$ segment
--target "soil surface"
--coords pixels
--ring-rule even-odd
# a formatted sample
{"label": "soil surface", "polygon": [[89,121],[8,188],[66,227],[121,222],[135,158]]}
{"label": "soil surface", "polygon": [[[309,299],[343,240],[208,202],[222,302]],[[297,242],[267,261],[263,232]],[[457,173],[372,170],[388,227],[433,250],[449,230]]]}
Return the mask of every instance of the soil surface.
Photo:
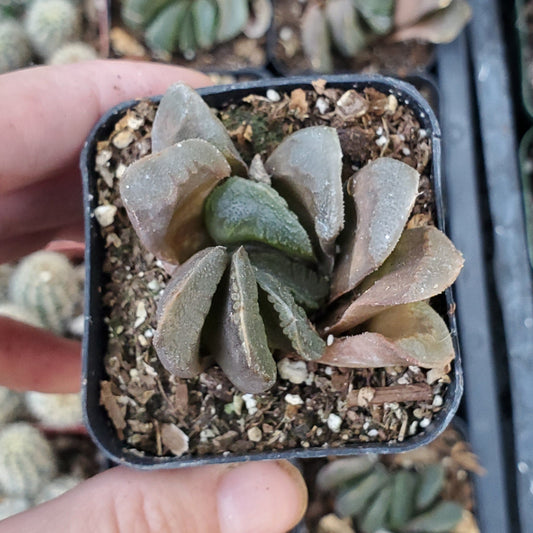
{"label": "soil surface", "polygon": [[[369,46],[353,58],[345,58],[338,53],[334,53],[334,65],[333,72],[338,73],[358,72],[363,73],[380,73],[404,77],[413,73],[428,70],[434,60],[434,49],[431,44],[412,41],[406,42],[388,42],[382,40]],[[294,75],[312,72],[311,64],[305,55],[302,46],[300,29],[301,19],[307,5],[307,0],[295,2],[290,0],[278,0],[275,4],[273,26],[270,47],[271,60],[277,70],[283,75]]]}
{"label": "soil surface", "polygon": [[[307,379],[299,385],[280,378],[271,390],[261,395],[243,394],[234,388],[217,365],[211,366],[197,378],[185,380],[171,376],[161,365],[152,346],[158,300],[169,278],[158,261],[143,248],[131,226],[118,193],[118,181],[128,165],[151,152],[151,128],[157,106],[149,101],[142,101],[119,119],[112,134],[98,143],[95,163],[99,204],[116,206],[117,210],[112,223],[101,228],[105,244],[104,271],[108,280],[102,290],[109,339],[104,363],[109,377],[101,382],[101,401],[126,449],[140,455],[175,455],[183,443],[183,431],[188,438],[188,454],[197,455],[272,451],[303,447],[338,447],[356,443],[401,441],[424,431],[444,403],[449,375],[435,375],[417,367],[400,367],[354,370],[307,363]],[[337,128],[344,154],[344,179],[370,160],[383,156],[395,157],[416,168],[421,174],[420,191],[409,225],[433,224],[434,203],[430,177],[431,165],[431,143],[427,132],[421,128],[413,113],[393,96],[366,89],[359,95],[366,110],[361,116],[346,116],[336,104],[343,91],[327,88],[322,80],[314,83],[315,91],[294,90],[289,94],[269,94],[270,99],[252,94],[241,102],[217,111],[245,160],[249,163],[255,152],[267,157],[283,137],[299,128],[314,125],[329,125]],[[361,389],[374,388],[380,401],[365,402]]]}

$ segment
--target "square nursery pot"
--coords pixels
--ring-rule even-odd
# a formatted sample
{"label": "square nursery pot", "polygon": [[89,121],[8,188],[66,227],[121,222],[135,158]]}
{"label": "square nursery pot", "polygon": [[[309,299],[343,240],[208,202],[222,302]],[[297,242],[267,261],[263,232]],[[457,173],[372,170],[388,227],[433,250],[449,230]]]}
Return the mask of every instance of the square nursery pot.
{"label": "square nursery pot", "polygon": [[[112,195],[112,185],[105,185],[95,167],[110,159],[100,149],[111,136],[118,121],[127,121],[125,114],[140,102],[130,101],[114,107],[95,126],[82,150],[81,163],[84,185],[84,207],[86,227],[86,311],[83,350],[83,395],[86,423],[93,438],[107,456],[114,461],[145,469],[174,468],[209,463],[281,458],[293,459],[370,453],[397,453],[425,445],[442,432],[452,419],[458,407],[463,389],[463,379],[456,325],[453,293],[450,288],[432,301],[450,331],[455,354],[449,374],[449,383],[437,392],[432,388],[431,397],[439,393],[438,401],[426,403],[431,412],[426,421],[408,436],[406,416],[403,437],[383,442],[369,437],[347,442],[327,426],[323,417],[322,443],[318,446],[310,445],[305,434],[295,437],[298,431],[309,431],[309,427],[282,426],[287,444],[269,449],[263,442],[260,450],[244,427],[237,438],[231,432],[233,445],[222,443],[215,453],[202,448],[202,438],[216,440],[212,431],[210,435],[200,431],[211,423],[216,412],[222,418],[227,414],[226,407],[233,398],[212,375],[189,382],[190,392],[185,381],[173,389],[172,398],[161,396],[159,401],[176,401],[185,394],[185,417],[195,410],[194,398],[206,399],[200,391],[219,391],[209,400],[212,409],[198,418],[194,451],[177,455],[158,455],[157,451],[163,451],[159,423],[141,415],[127,425],[127,407],[133,400],[117,393],[118,384],[138,375],[139,370],[127,366],[118,371],[116,384],[111,383],[107,370],[119,364],[116,352],[109,353],[108,328],[115,332],[124,330],[123,325],[109,324],[106,289],[110,274],[105,274],[106,242],[120,251],[121,243],[116,234],[101,228],[94,214],[103,188]],[[433,111],[412,85],[397,80],[383,77],[340,75],[326,78],[327,88],[339,90],[336,97],[351,89],[358,91],[380,91],[378,97],[405,106],[400,116],[408,115],[418,122],[416,147],[423,137],[431,142],[431,160],[424,165],[424,173],[433,192],[435,224],[444,231],[444,210],[441,179],[441,144],[440,129]],[[279,80],[267,80],[201,89],[197,91],[212,108],[220,109],[249,95],[269,96],[271,101],[290,94],[301,97],[301,92],[291,93],[297,88],[313,92],[315,78],[294,78]],[[284,399],[286,393],[298,393],[300,385],[281,385],[279,379],[275,386],[280,397],[272,398],[272,410],[294,415]],[[126,291],[131,277],[125,277],[114,305],[120,306],[123,299],[121,291]],[[132,142],[128,150],[134,155],[148,140]],[[123,441],[124,430],[132,424],[139,430],[129,434],[129,442]],[[112,215],[129,223],[120,206]],[[413,408],[421,404],[410,402],[409,426],[414,421]],[[243,408],[243,424],[254,406],[249,404]],[[155,97],[142,104],[149,107],[159,104],[160,97]],[[273,429],[262,419],[260,429],[266,434]],[[158,386],[141,391],[150,398]],[[137,361],[142,366],[147,355],[138,354]],[[146,316],[143,303],[138,319],[142,321]],[[143,337],[142,342],[151,350],[151,339]],[[115,145],[122,145],[122,140],[113,137]],[[149,451],[136,447],[140,441]],[[151,427],[146,438],[141,432]],[[372,129],[372,150],[376,138]],[[260,394],[258,405],[266,401]],[[337,397],[332,397],[332,404],[336,405]],[[317,410],[311,410],[310,416],[315,416]],[[325,377],[323,370],[314,369]],[[286,418],[281,414],[277,423]]]}

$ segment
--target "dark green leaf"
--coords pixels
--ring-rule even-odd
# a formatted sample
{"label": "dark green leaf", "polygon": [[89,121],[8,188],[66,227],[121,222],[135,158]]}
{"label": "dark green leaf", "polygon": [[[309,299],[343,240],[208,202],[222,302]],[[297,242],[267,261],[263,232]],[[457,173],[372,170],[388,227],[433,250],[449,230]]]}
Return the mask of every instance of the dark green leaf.
{"label": "dark green leaf", "polygon": [[306,360],[314,360],[320,358],[324,351],[326,344],[320,337],[308,319],[303,309],[295,303],[294,299],[287,288],[282,286],[276,278],[266,272],[256,269],[255,273],[259,286],[267,293],[269,301],[271,302],[279,316],[280,325],[283,332],[291,342],[292,346],[296,353]]}
{"label": "dark green leaf", "polygon": [[177,50],[181,34],[181,30],[188,7],[186,1],[174,3],[163,9],[149,25],[146,30],[145,35],[145,39],[148,46],[153,52],[163,52],[170,54]]}
{"label": "dark green leaf", "polygon": [[139,30],[145,28],[155,17],[160,11],[172,2],[172,0],[124,0],[121,4],[121,18],[128,27],[134,30]]}
{"label": "dark green leaf", "polygon": [[390,32],[393,28],[394,16],[395,0],[354,0],[354,2],[361,15],[373,33],[379,35],[383,35]]}
{"label": "dark green leaf", "polygon": [[296,215],[289,210],[285,201],[274,189],[266,184],[238,177],[231,177],[212,191],[205,204],[205,223],[211,237],[219,244],[232,245],[256,242],[266,244],[293,256],[307,260],[312,260],[314,255],[308,235],[297,219]]}
{"label": "dark green leaf", "polygon": [[390,508],[389,519],[390,528],[394,530],[401,529],[413,514],[414,506],[415,494],[418,478],[414,472],[403,469],[393,475],[392,492],[392,496]]}
{"label": "dark green leaf", "polygon": [[370,502],[361,522],[362,530],[366,533],[375,533],[379,530],[383,529],[386,523],[387,514],[389,509],[392,493],[392,486],[389,484],[379,491],[375,498]]}
{"label": "dark green leaf", "polygon": [[434,502],[444,488],[445,478],[445,470],[442,464],[438,463],[426,466],[420,473],[420,478],[416,495],[415,505],[417,510],[422,510],[426,508]]}
{"label": "dark green leaf", "polygon": [[409,533],[449,533],[458,524],[462,517],[463,509],[458,503],[449,501],[442,501],[428,511],[410,520],[402,530],[402,532]]}
{"label": "dark green leaf", "polygon": [[184,55],[186,59],[191,59],[195,54],[197,47],[194,30],[194,21],[191,9],[189,8],[183,19],[180,29],[178,43],[180,52]]}
{"label": "dark green leaf", "polygon": [[333,71],[333,59],[330,48],[331,42],[326,18],[324,10],[316,3],[310,2],[304,12],[301,22],[301,30],[302,46],[305,54],[311,64],[311,67],[314,71],[322,73],[328,73]]}
{"label": "dark green leaf", "polygon": [[374,454],[363,455],[340,459],[329,462],[328,464],[321,468],[317,476],[316,484],[320,491],[326,491],[341,487],[348,482],[367,473],[376,463],[378,456]]}
{"label": "dark green leaf", "polygon": [[297,303],[306,309],[312,311],[319,309],[327,298],[329,291],[329,282],[327,278],[319,274],[308,266],[300,261],[295,260],[281,253],[274,250],[261,250],[257,248],[247,250],[249,254],[250,260],[255,269],[259,269],[270,274],[279,280],[281,284],[289,290]]}
{"label": "dark green leaf", "polygon": [[353,57],[367,45],[367,38],[361,26],[357,12],[354,7],[352,0],[328,0],[325,7],[327,20],[329,25],[333,41],[341,54],[347,57]]}
{"label": "dark green leaf", "polygon": [[196,376],[201,370],[199,350],[201,333],[214,293],[228,263],[228,255],[223,247],[213,247],[200,251],[175,271],[161,298],[158,307],[158,324],[153,343],[161,363],[169,372],[182,378],[190,378]]}
{"label": "dark green leaf", "polygon": [[193,24],[195,39],[199,46],[204,49],[209,49],[213,44],[215,39],[216,31],[217,8],[216,3],[212,0],[196,0],[192,6]]}
{"label": "dark green leaf", "polygon": [[249,13],[248,0],[216,0],[218,7],[218,26],[216,38],[218,42],[223,42],[232,39],[242,32],[249,18]]}

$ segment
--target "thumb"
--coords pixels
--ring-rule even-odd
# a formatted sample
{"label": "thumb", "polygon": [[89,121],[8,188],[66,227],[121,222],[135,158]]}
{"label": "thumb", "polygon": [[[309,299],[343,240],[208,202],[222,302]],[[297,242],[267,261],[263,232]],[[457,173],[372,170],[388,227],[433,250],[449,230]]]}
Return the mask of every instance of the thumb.
{"label": "thumb", "polygon": [[66,531],[73,533],[98,532],[115,533],[283,533],[295,526],[302,517],[307,503],[306,486],[298,470],[286,461],[260,461],[240,464],[213,465],[179,470],[146,472],[117,467],[88,480],[78,487],[51,501],[0,522],[0,533],[30,532],[51,533]]}

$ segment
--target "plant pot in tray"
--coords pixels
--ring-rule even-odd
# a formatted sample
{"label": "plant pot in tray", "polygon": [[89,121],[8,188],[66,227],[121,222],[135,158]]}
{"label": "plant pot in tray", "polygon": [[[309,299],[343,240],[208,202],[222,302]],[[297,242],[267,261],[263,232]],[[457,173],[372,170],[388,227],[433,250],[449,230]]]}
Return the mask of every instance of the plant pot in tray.
{"label": "plant pot in tray", "polygon": [[271,63],[281,75],[291,75],[316,72],[378,72],[405,77],[411,73],[429,70],[434,62],[434,44],[451,41],[458,35],[470,17],[471,11],[465,0],[419,2],[408,0],[394,0],[382,2],[370,2],[363,0],[304,0],[300,2],[285,0],[275,0],[273,23],[268,36],[268,53]]}
{"label": "plant pot in tray", "polygon": [[432,110],[411,85],[384,77],[338,76],[322,80],[307,78],[252,82],[197,91],[216,112],[216,119],[195,91],[183,85],[172,86],[164,97],[118,105],[97,123],[83,150],[87,250],[86,335],[84,341],[84,394],[87,423],[93,436],[111,459],[144,468],[165,468],[222,461],[375,452],[390,453],[414,448],[432,440],[446,427],[458,405],[463,387],[451,285],[462,265],[462,257],[444,234],[440,165],[440,131]]}

